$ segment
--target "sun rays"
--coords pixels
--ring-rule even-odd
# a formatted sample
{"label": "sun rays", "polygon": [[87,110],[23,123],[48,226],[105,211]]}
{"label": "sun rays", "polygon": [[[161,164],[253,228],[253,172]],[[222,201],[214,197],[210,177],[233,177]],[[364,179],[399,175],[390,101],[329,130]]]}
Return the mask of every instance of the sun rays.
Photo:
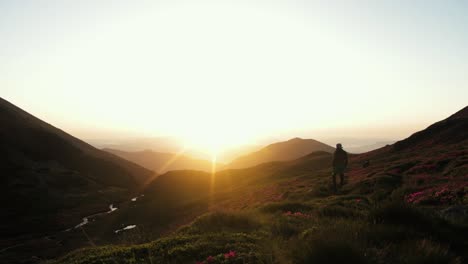
{"label": "sun rays", "polygon": [[143,185],[142,188],[143,189],[151,182],[160,175],[173,163],[184,154],[187,150],[186,146],[185,148],[184,146],[182,149],[175,153],[174,154],[168,161],[159,168],[157,172],[155,172],[153,176],[148,178]]}

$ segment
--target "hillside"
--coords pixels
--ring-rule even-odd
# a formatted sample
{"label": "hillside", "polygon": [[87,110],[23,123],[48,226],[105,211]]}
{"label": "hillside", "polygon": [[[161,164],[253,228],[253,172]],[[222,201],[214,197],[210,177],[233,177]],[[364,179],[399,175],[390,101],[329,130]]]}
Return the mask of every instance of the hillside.
{"label": "hillside", "polygon": [[323,151],[331,153],[334,151],[334,148],[318,141],[311,139],[294,138],[287,141],[275,143],[267,146],[257,151],[240,157],[234,160],[226,166],[229,168],[245,168],[257,165],[262,163],[276,161],[284,161],[296,159],[316,151]]}
{"label": "hillside", "polygon": [[[196,170],[207,171],[208,172],[212,170],[212,164],[210,161],[198,159],[194,159],[183,154],[171,153],[167,153],[157,152],[149,150],[130,152],[113,149],[104,148],[104,151],[108,152],[152,170],[160,174],[166,172],[170,170],[185,170],[189,169]],[[215,168],[219,168],[222,164],[217,164]]]}
{"label": "hillside", "polygon": [[[468,132],[468,107],[464,108],[447,119],[438,122],[421,131],[415,133],[409,137],[394,144],[380,149],[356,156],[353,167],[349,174],[353,182],[358,183],[362,186],[375,184],[375,178],[382,177],[397,179],[404,188],[406,193],[405,199],[409,202],[417,205],[445,207],[460,203],[466,204],[468,188]],[[468,212],[465,204],[457,213],[462,215]],[[364,169],[361,165],[367,160],[371,164]]]}
{"label": "hillside", "polygon": [[99,150],[68,134],[38,119],[10,103],[0,98],[0,142],[1,196],[3,220],[0,228],[2,236],[1,245],[6,246],[51,232],[68,228],[77,224],[83,216],[96,212],[102,211],[108,208],[110,201],[125,199],[138,190],[140,186],[152,176],[153,172],[116,156]]}
{"label": "hillside", "polygon": [[[331,161],[331,154],[324,152],[317,152],[297,160],[286,162],[276,162],[263,164],[250,168],[238,170],[226,170],[218,172],[213,179],[211,173],[189,170],[170,171],[158,177],[146,185],[142,192],[133,199],[123,200],[114,203],[119,209],[111,213],[96,217],[86,225],[63,232],[54,233],[46,239],[38,238],[32,244],[23,245],[7,250],[4,256],[10,262],[20,256],[24,259],[30,259],[32,255],[39,259],[48,259],[55,256],[59,256],[76,248],[98,245],[147,242],[161,237],[175,230],[181,225],[189,223],[202,214],[219,209],[239,209],[254,208],[268,202],[280,201],[283,193],[292,188],[288,185],[279,184],[285,180],[294,182],[293,187],[301,183],[295,177],[325,169]],[[117,234],[116,231],[127,226],[135,226],[135,228]]]}
{"label": "hillside", "polygon": [[[435,124],[395,144],[364,154],[351,156],[347,184],[335,194],[330,185],[330,167],[331,155],[325,152],[314,153],[292,161],[268,163],[245,169],[222,171],[214,174],[190,171],[170,172],[156,179],[149,184],[140,203],[134,203],[124,215],[114,214],[111,219],[102,219],[104,224],[124,222],[135,224],[135,228],[126,232],[121,246],[108,246],[81,250],[60,258],[55,263],[132,263],[137,260],[142,263],[409,263],[464,263],[468,260],[466,235],[468,231],[467,219],[468,197],[468,148],[466,132],[467,119],[461,113]],[[152,241],[146,230],[162,229],[161,238]],[[87,231],[97,230],[100,224],[96,222],[87,227]],[[367,160],[370,166],[363,166]]]}

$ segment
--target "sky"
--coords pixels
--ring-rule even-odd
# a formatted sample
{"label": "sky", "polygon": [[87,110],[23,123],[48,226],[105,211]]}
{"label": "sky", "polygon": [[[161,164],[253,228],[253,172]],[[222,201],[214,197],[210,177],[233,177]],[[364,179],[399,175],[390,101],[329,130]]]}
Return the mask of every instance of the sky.
{"label": "sky", "polygon": [[124,1],[96,0],[90,1],[0,0],[0,96],[42,119],[80,138],[104,138],[146,136],[171,136],[179,138],[188,144],[217,148],[249,143],[268,138],[285,139],[298,136],[312,138],[335,137],[364,137],[400,139],[450,115],[468,104],[468,1],[398,1],[261,1],[251,0],[179,1]]}

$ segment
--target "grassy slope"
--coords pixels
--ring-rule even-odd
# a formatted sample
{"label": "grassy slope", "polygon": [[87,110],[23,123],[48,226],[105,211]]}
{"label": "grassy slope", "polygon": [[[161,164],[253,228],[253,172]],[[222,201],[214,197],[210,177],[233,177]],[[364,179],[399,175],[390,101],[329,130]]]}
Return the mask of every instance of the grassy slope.
{"label": "grassy slope", "polygon": [[[466,250],[468,246],[465,237],[468,232],[466,218],[450,218],[440,212],[454,204],[467,205],[467,174],[466,165],[468,145],[466,139],[456,143],[447,145],[439,144],[428,148],[421,145],[416,149],[404,151],[391,147],[351,158],[349,182],[336,194],[331,192],[328,165],[331,158],[325,154],[320,158],[314,155],[288,163],[272,163],[245,170],[223,172],[228,182],[235,181],[237,187],[223,196],[223,191],[229,184],[221,184],[210,202],[206,200],[203,208],[197,212],[210,211],[189,224],[157,240],[137,245],[106,246],[78,250],[53,263],[195,263],[213,256],[213,263],[465,263],[468,258]],[[181,187],[179,195],[187,195],[183,201],[189,201],[194,193],[208,193],[207,184],[197,188]],[[433,190],[420,200],[408,200],[410,194],[425,189]],[[436,197],[434,193],[455,181],[457,186]],[[414,181],[414,172],[427,173],[424,181]],[[158,190],[163,190],[170,185],[183,183],[169,179],[160,178],[161,182],[167,181],[172,183]],[[222,254],[235,250],[236,256],[228,259]],[[362,162],[371,159],[370,167],[362,168]],[[205,177],[196,173],[190,177]],[[453,196],[453,191],[458,193],[455,198],[447,199]],[[135,230],[135,235],[143,231]],[[435,163],[439,166],[427,166]],[[179,172],[180,176],[188,174]]]}
{"label": "grassy slope", "polygon": [[[351,157],[348,183],[337,193],[330,192],[330,154],[316,153],[294,161],[263,164],[252,168],[218,172],[213,179],[209,173],[189,171],[171,172],[158,178],[147,187],[140,203],[132,204],[100,222],[93,223],[83,229],[97,245],[107,244],[106,237],[111,241],[112,229],[107,231],[101,227],[132,220],[137,228],[119,235],[120,245],[95,246],[75,251],[51,263],[193,263],[213,258],[214,263],[466,263],[468,244],[465,239],[468,229],[466,222],[468,161],[467,118],[462,120],[442,122],[395,145],[368,153]],[[222,254],[234,250],[235,257],[227,258]],[[370,159],[370,166],[363,168],[362,163]]]}

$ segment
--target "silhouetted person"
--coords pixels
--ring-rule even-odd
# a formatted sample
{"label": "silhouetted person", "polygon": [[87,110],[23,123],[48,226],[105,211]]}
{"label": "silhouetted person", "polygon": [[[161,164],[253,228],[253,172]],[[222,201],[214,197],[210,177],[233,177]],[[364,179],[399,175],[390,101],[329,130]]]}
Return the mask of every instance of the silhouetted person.
{"label": "silhouetted person", "polygon": [[363,168],[366,168],[370,166],[370,160],[368,160],[364,161],[364,163],[362,165]]}
{"label": "silhouetted person", "polygon": [[332,177],[333,179],[333,183],[335,191],[337,190],[336,181],[336,175],[339,174],[340,176],[340,185],[341,187],[344,183],[344,172],[348,164],[348,157],[347,152],[343,150],[342,146],[339,142],[336,146],[336,151],[334,152],[333,163],[332,162],[333,168],[333,173]]}

